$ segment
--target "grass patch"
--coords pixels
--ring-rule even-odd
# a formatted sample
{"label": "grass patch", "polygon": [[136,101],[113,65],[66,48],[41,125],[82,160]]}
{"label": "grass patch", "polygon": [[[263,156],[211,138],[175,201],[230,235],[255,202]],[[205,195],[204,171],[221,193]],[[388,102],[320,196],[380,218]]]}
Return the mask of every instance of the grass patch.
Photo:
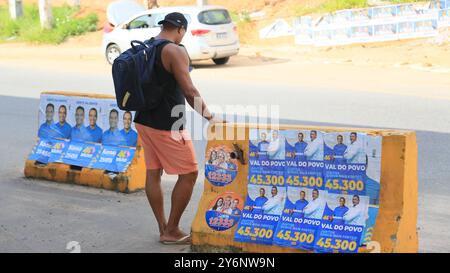
{"label": "grass patch", "polygon": [[40,23],[38,6],[34,5],[26,5],[24,8],[24,16],[16,20],[12,20],[9,13],[8,6],[1,5],[0,8],[0,42],[9,40],[41,43],[58,44],[64,42],[68,37],[80,35],[89,32],[97,30],[97,26],[98,18],[96,14],[92,13],[86,16],[79,18],[75,17],[78,11],[78,8],[67,6],[53,7],[52,10],[54,20],[52,29],[45,30],[41,28]]}

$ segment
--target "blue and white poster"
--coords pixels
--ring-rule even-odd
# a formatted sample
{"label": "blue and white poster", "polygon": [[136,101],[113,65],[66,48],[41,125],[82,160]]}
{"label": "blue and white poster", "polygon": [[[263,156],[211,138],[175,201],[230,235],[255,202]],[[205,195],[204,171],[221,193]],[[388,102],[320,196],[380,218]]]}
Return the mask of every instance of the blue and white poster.
{"label": "blue and white poster", "polygon": [[90,166],[95,169],[102,169],[107,170],[113,172],[125,172],[129,165],[130,165],[135,153],[135,148],[129,147],[107,146],[104,145],[95,160],[91,164]]}
{"label": "blue and white poster", "polygon": [[277,130],[264,130],[250,129],[249,154],[249,166],[248,191],[242,215],[235,233],[235,241],[248,242],[271,245],[273,240],[274,232],[278,224],[283,209],[286,196],[286,190],[284,178],[285,156],[285,142],[283,134]]}
{"label": "blue and white poster", "polygon": [[323,159],[324,155],[323,148],[323,132],[315,130],[287,130],[283,132],[286,141],[285,148],[286,153],[285,180],[287,188],[287,196],[284,207],[282,216],[277,228],[276,235],[274,239],[275,244],[294,247],[311,250],[313,249],[317,231],[320,227],[326,204],[326,199],[327,193],[324,189],[323,172],[324,164]]}
{"label": "blue and white poster", "polygon": [[357,252],[359,247],[369,242],[371,238],[371,233],[378,212],[380,184],[381,150],[381,137],[373,136],[357,132],[333,132],[324,134],[324,148],[325,170],[324,174],[325,188],[328,192],[322,224],[315,243],[315,250],[326,252]]}
{"label": "blue and white poster", "polygon": [[[30,160],[35,160],[43,164],[52,163],[62,163],[82,167],[92,167],[96,162],[96,166],[106,170],[121,172],[126,171],[134,155],[138,137],[133,121],[134,112],[119,111],[114,99],[104,99],[76,96],[69,96],[50,94],[42,94],[40,102],[38,141],[29,157]],[[107,167],[107,157],[99,158],[103,145],[117,147],[112,149],[108,148],[105,150],[114,150],[116,155]],[[99,160],[103,160],[102,164],[98,164]]]}

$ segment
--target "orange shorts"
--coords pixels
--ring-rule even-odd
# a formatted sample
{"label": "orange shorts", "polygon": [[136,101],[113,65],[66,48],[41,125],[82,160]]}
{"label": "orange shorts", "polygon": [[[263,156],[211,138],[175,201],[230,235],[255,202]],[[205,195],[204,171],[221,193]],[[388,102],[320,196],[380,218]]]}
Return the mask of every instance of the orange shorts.
{"label": "orange shorts", "polygon": [[141,143],[143,147],[145,156],[146,168],[150,170],[163,169],[168,174],[178,174],[176,175],[186,174],[198,171],[198,168],[192,141],[187,130],[179,131],[181,132],[173,131],[158,130],[150,127],[135,123]]}

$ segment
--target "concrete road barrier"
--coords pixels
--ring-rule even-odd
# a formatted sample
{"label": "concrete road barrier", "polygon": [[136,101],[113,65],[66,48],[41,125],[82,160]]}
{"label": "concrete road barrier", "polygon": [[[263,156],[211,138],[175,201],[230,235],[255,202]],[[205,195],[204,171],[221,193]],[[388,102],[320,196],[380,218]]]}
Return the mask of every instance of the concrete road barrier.
{"label": "concrete road barrier", "polygon": [[[366,236],[371,235],[371,242],[360,247],[358,252],[418,252],[417,217],[418,182],[417,173],[417,148],[415,132],[411,131],[373,129],[320,127],[296,125],[283,125],[278,130],[316,130],[326,132],[360,132],[372,136],[378,136],[382,137],[381,167],[378,215],[374,227],[367,231]],[[243,201],[247,195],[249,179],[249,166],[248,162],[250,129],[258,129],[257,125],[229,124],[225,125],[216,125],[209,128],[209,139],[206,150],[206,154],[213,147],[221,146],[233,151],[233,143],[242,148],[246,160],[245,165],[237,161],[237,171],[232,183],[221,185],[213,184],[205,176],[204,191],[198,207],[197,213],[192,225],[192,247],[194,251],[205,252],[308,252],[312,251],[273,245],[266,245],[235,241],[236,225],[229,229],[219,230],[212,229],[208,224],[205,215],[211,208],[218,196],[240,196]],[[244,140],[226,139],[233,133],[235,137],[239,133],[245,134]]]}
{"label": "concrete road barrier", "polygon": [[[68,164],[51,162],[43,165],[35,160],[26,159],[24,171],[25,177],[30,178],[43,179],[58,182],[76,184],[128,193],[143,189],[145,185],[146,170],[143,150],[138,140],[135,149],[134,155],[130,163],[124,172],[110,172],[103,169],[98,169],[86,167],[73,166]],[[111,102],[116,99],[114,96],[95,94],[91,94],[71,92],[43,92],[42,95],[61,96],[68,98],[87,98],[95,100],[108,100]],[[67,107],[67,111],[70,112],[69,107]]]}

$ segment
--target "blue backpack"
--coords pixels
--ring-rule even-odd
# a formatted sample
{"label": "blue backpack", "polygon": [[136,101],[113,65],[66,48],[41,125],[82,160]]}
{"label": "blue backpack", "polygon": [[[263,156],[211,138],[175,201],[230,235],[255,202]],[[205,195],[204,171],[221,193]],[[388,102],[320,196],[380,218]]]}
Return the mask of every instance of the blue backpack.
{"label": "blue backpack", "polygon": [[165,44],[172,42],[166,40],[152,38],[144,42],[138,41],[131,41],[131,48],[124,52],[118,57],[115,60],[112,67],[112,74],[118,108],[125,111],[137,111],[150,110],[158,106],[163,97],[163,87],[158,81],[154,68],[156,59],[156,47]]}

